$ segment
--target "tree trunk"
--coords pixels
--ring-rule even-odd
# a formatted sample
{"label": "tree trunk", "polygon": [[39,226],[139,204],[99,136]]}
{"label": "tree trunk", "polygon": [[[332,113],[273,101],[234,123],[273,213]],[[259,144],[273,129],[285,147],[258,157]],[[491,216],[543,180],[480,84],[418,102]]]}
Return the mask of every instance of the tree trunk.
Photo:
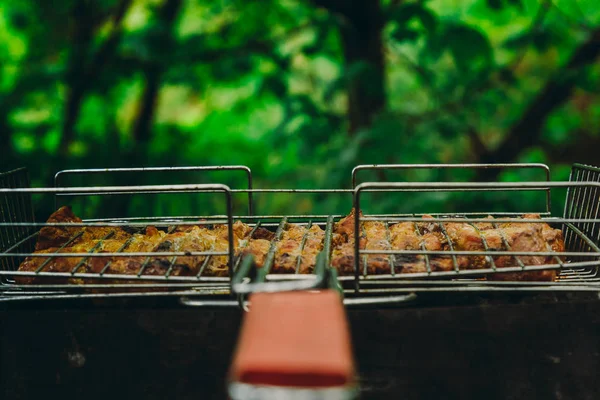
{"label": "tree trunk", "polygon": [[81,0],[74,3],[72,13],[72,17],[75,25],[73,35],[73,46],[71,50],[69,65],[67,75],[65,80],[68,88],[68,93],[65,108],[61,142],[59,150],[62,155],[66,155],[70,144],[73,140],[75,124],[77,120],[86,89],[87,83],[83,78],[87,53],[93,35],[92,12],[87,1]]}
{"label": "tree trunk", "polygon": [[363,128],[370,126],[374,118],[385,106],[384,59],[382,37],[382,32],[384,23],[379,2],[374,0],[364,0],[353,4],[345,15],[347,23],[342,26],[341,31],[344,59],[344,66],[346,73],[349,73],[348,90],[348,106],[349,132],[352,134]]}
{"label": "tree trunk", "polygon": [[342,23],[340,29],[344,59],[343,64],[347,77],[349,134],[354,134],[359,130],[370,126],[374,118],[384,107],[386,102],[384,78],[385,74],[384,67],[385,63],[383,50],[382,33],[384,21],[380,0],[359,0],[351,2],[346,0],[312,0],[315,4],[341,17]]}
{"label": "tree trunk", "polygon": [[[142,146],[141,151],[145,151],[148,143],[151,138],[151,130],[158,101],[158,96],[161,84],[161,79],[164,72],[164,62],[154,62],[148,64],[144,72],[145,74],[146,82],[142,97],[140,106],[133,133],[133,136],[137,143]],[[163,35],[165,44],[164,48],[170,49],[173,41],[172,30],[179,10],[182,4],[182,0],[168,0],[160,11],[159,16],[163,29]]]}
{"label": "tree trunk", "polygon": [[73,9],[73,20],[75,24],[73,36],[73,47],[71,51],[68,74],[66,80],[68,87],[68,93],[65,111],[60,147],[59,151],[63,155],[68,154],[68,148],[74,137],[76,125],[86,93],[102,68],[115,51],[121,37],[122,31],[120,25],[130,5],[133,0],[123,0],[117,5],[113,20],[115,26],[110,36],[93,56],[90,63],[86,62],[93,35],[94,9],[89,5],[87,0],[77,0]]}

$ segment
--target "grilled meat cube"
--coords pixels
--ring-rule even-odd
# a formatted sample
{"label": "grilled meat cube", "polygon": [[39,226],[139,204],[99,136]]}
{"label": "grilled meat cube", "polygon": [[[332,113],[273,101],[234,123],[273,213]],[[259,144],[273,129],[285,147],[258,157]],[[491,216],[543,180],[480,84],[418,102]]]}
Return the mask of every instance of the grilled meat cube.
{"label": "grilled meat cube", "polygon": [[[543,223],[539,225],[541,225],[542,230],[542,234],[544,241],[551,247],[552,251],[559,252],[564,252],[565,250],[563,235],[561,230],[553,228],[547,223]],[[539,214],[524,214],[522,219],[540,219]]]}
{"label": "grilled meat cube", "polygon": [[241,251],[242,257],[249,255],[251,255],[254,257],[254,261],[257,267],[261,268],[264,264],[265,260],[270,248],[271,242],[265,239],[253,239],[249,241],[247,246]]}
{"label": "grilled meat cube", "polygon": [[[57,248],[69,241],[72,238],[83,228],[79,227],[63,227],[45,226],[40,231],[35,249],[37,251],[52,248]],[[49,223],[80,223],[83,221],[73,213],[70,207],[64,206],[60,208],[49,217],[47,221]]]}
{"label": "grilled meat cube", "polygon": [[252,237],[254,239],[263,239],[268,241],[272,241],[275,237],[275,233],[267,229],[260,227],[258,228],[257,228]]}
{"label": "grilled meat cube", "polygon": [[[350,214],[343,218],[335,224],[334,229],[334,233],[336,233],[347,239],[354,236],[355,225],[354,221],[355,215],[355,211],[353,207]],[[360,218],[364,215],[360,212]]]}
{"label": "grilled meat cube", "polygon": [[298,260],[301,254],[302,240],[307,231],[306,227],[295,224],[288,224],[282,232],[281,239],[276,244],[275,256],[272,268],[272,272],[277,273],[295,273]]}
{"label": "grilled meat cube", "polygon": [[[165,235],[152,251],[159,252],[199,252],[210,251],[214,245],[214,240],[207,229],[194,226],[189,232],[176,232]],[[173,271],[173,275],[196,275],[207,256],[197,256],[178,256]],[[152,259],[144,274],[153,275],[164,275],[168,269],[171,262],[172,258],[157,257]]]}
{"label": "grilled meat cube", "polygon": [[236,252],[236,256],[243,258],[251,254],[257,267],[263,267],[267,255],[270,249],[271,243],[275,236],[275,234],[267,229],[261,227],[257,227],[251,237],[246,237],[240,244],[239,248]]}
{"label": "grilled meat cube", "polygon": [[[331,264],[340,274],[347,275],[354,274],[355,269],[354,262],[354,251],[355,243],[354,232],[355,227],[354,220],[356,210],[352,209],[351,213],[335,224],[334,231],[332,258]],[[385,223],[378,221],[366,221],[361,224],[361,235],[359,244],[360,249],[379,250],[389,250],[391,247]],[[367,273],[372,274],[381,274],[390,272],[391,268],[389,255],[366,255],[367,265]],[[361,271],[364,267],[364,259],[358,260]],[[360,216],[363,216],[361,211]]]}
{"label": "grilled meat cube", "polygon": [[491,221],[489,222],[482,222],[474,223],[473,225],[477,227],[480,231],[495,229],[494,222],[494,218],[491,216],[489,215],[485,218]]}
{"label": "grilled meat cube", "polygon": [[[252,227],[247,224],[243,223],[240,221],[235,221],[232,227],[234,240],[242,240],[252,231]],[[225,224],[219,224],[214,227],[213,232],[215,235],[224,240],[228,240],[228,226]]]}
{"label": "grilled meat cube", "polygon": [[[421,239],[416,231],[416,224],[412,222],[403,222],[390,226],[391,247],[395,250],[421,250]],[[420,273],[427,272],[427,270],[424,255],[394,255],[394,263],[398,272],[407,273]]]}
{"label": "grilled meat cube", "polygon": [[[421,233],[421,239],[426,251],[445,251],[450,250],[447,237],[442,230],[441,224],[428,220],[434,218],[429,215],[425,215],[421,218],[425,221],[417,223],[417,227]],[[439,255],[433,255],[429,257],[430,261],[430,266],[432,271],[452,271],[454,268],[454,262],[451,256]]]}
{"label": "grilled meat cube", "polygon": [[[560,237],[556,231],[547,224],[543,223],[504,223],[499,225],[499,229],[507,240],[510,250],[515,251],[523,251],[540,252],[562,248],[559,244],[554,243],[554,247],[545,240],[555,240]],[[492,274],[487,278],[491,280],[526,281],[551,281],[556,279],[556,270],[543,270],[541,271],[532,271],[512,273],[500,273]],[[519,258],[524,265],[542,265],[555,263],[555,259],[544,256],[519,256]],[[496,267],[501,268],[518,266],[516,259],[505,263],[501,263]],[[527,214],[523,217],[530,219],[540,219],[539,215],[533,214]]]}
{"label": "grilled meat cube", "polygon": [[414,222],[403,222],[390,226],[390,233],[392,248],[400,250],[418,250],[422,247],[420,245],[421,241],[419,237],[416,232],[416,228]]}
{"label": "grilled meat cube", "polygon": [[[334,225],[332,243],[331,266],[337,270],[340,275],[353,275],[355,270],[354,261],[354,229],[355,225],[354,221],[355,215],[354,207],[349,214],[336,223]],[[360,239],[359,245],[361,249],[365,248],[366,241],[363,236]],[[360,266],[362,269],[362,262],[360,262]]]}
{"label": "grilled meat cube", "polygon": [[308,232],[305,244],[301,256],[301,262],[299,270],[299,273],[304,274],[312,273],[316,264],[317,255],[322,251],[324,244],[325,232],[317,225],[312,225]]}
{"label": "grilled meat cube", "polygon": [[297,224],[287,224],[286,228],[283,230],[281,240],[291,240],[296,241],[300,244],[304,237],[307,232],[307,227]]}
{"label": "grilled meat cube", "polygon": [[301,253],[301,246],[300,242],[295,240],[286,239],[277,242],[274,262],[272,268],[272,272],[277,273],[294,273],[296,269],[297,261]]}
{"label": "grilled meat cube", "polygon": [[[489,230],[480,230],[473,224],[458,222],[460,223],[445,223],[446,230],[455,250],[464,251],[484,252],[488,242],[485,233],[492,232]],[[483,255],[475,255],[471,256],[455,256],[460,270],[471,269],[481,269],[489,267],[489,262],[487,257]]]}
{"label": "grilled meat cube", "polygon": [[[45,226],[40,231],[35,249],[36,251],[41,250],[60,247],[71,240],[71,244],[85,243],[91,240],[102,239],[110,234],[112,239],[121,240],[126,240],[130,235],[122,229],[118,227],[103,227],[99,226],[89,227],[81,227],[77,226],[71,227]],[[47,223],[82,223],[82,220],[73,213],[70,207],[62,206],[48,218]],[[79,237],[75,238],[78,233]]]}
{"label": "grilled meat cube", "polygon": [[[225,277],[229,275],[228,256],[211,256],[211,257],[205,270],[202,274],[204,276],[218,276]],[[213,243],[212,251],[219,252],[228,252],[229,248],[228,241],[220,239],[218,239]],[[238,246],[234,247],[234,251],[240,248]]]}
{"label": "grilled meat cube", "polygon": [[[204,276],[219,276],[224,277],[229,275],[228,260],[228,256],[211,256],[205,270],[202,274]],[[228,231],[228,226],[224,224],[222,225],[217,225],[210,233],[211,239],[213,242],[212,247],[212,251],[219,252],[229,252]],[[237,220],[233,225],[234,253],[234,257],[239,256],[241,250],[247,243],[247,237],[252,230],[252,227]]]}
{"label": "grilled meat cube", "polygon": [[314,269],[317,255],[323,246],[324,233],[320,227],[314,225],[309,229],[301,225],[293,224],[288,224],[282,235],[281,240],[277,244],[273,268],[273,272],[290,273],[295,273],[297,268],[299,273],[309,273]]}
{"label": "grilled meat cube", "polygon": [[[390,250],[391,247],[386,223],[378,221],[368,221],[364,223],[364,230],[366,239],[365,250]],[[382,254],[366,255],[367,263],[367,273],[372,274],[380,274],[391,273],[390,256]]]}
{"label": "grilled meat cube", "polygon": [[[353,275],[355,271],[354,258],[354,253],[355,245],[353,240],[350,242],[346,242],[339,245],[333,249],[331,259],[331,263],[332,267],[336,269],[340,275]],[[364,249],[365,240],[361,239],[360,243],[361,249]],[[359,264],[359,268],[363,269],[362,268],[362,260]]]}

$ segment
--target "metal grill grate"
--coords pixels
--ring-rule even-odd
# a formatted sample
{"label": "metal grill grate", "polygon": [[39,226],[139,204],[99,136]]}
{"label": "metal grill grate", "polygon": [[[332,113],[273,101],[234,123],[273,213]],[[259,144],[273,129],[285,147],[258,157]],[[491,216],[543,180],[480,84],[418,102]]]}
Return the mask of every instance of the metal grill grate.
{"label": "metal grill grate", "polygon": [[[204,290],[227,294],[235,271],[241,271],[241,281],[258,285],[286,281],[299,283],[304,289],[309,275],[299,274],[311,226],[317,226],[324,231],[321,247],[331,275],[347,294],[370,294],[427,290],[508,290],[518,287],[529,290],[546,290],[564,283],[561,289],[570,290],[568,284],[595,283],[600,259],[599,238],[600,172],[597,168],[575,165],[570,182],[507,182],[485,183],[444,182],[362,183],[351,189],[231,189],[223,185],[179,185],[100,187],[65,187],[30,189],[24,169],[0,175],[0,253],[2,286],[0,290],[33,293],[37,291],[80,292],[86,288],[103,292],[153,290]],[[359,241],[348,240],[344,256],[351,264],[350,268],[336,271],[333,267],[332,253],[339,238],[333,227],[344,215],[290,215],[234,216],[231,205],[231,193],[247,193],[250,200],[255,193],[319,193],[344,196],[353,201],[355,210],[361,210],[359,198],[362,192],[459,192],[492,191],[501,192],[538,191],[546,194],[546,208],[539,219],[522,219],[518,213],[464,213],[460,215],[433,214],[425,220],[434,226],[447,249],[429,249],[424,245],[423,214],[354,215],[354,237],[365,237],[364,224],[371,221],[383,223],[382,241],[388,241],[384,247],[362,248]],[[86,220],[80,223],[34,223],[31,202],[32,193],[47,193],[59,196],[113,195],[137,193],[177,193],[220,192],[225,195],[227,214],[212,216],[152,217]],[[216,225],[227,225],[227,244],[214,242],[202,248],[182,249],[160,246],[152,251],[132,251],[133,237],[125,238],[109,251],[104,249],[123,230],[130,232],[146,229],[150,225],[168,235],[181,229],[195,227],[213,232]],[[549,224],[563,231],[567,252],[558,254],[550,248],[532,251],[512,248],[511,240],[499,226],[503,224]],[[276,261],[279,242],[291,223],[306,228],[298,241],[291,269],[281,270]],[[550,269],[559,270],[558,282],[500,282],[481,279],[498,272],[523,273]],[[42,227],[76,229],[70,237],[49,253],[32,253],[36,237]],[[416,249],[392,249],[390,227],[407,221],[420,244]],[[481,242],[480,248],[468,250],[457,248],[448,230],[451,223],[460,223],[470,227]],[[245,251],[254,239],[267,240],[262,268],[241,268]],[[550,216],[550,192],[554,189],[568,189],[567,205],[563,219]],[[477,223],[491,223],[500,236],[501,246],[491,245]],[[77,252],[71,249],[81,236],[101,227],[103,233]],[[233,220],[239,220],[249,227],[248,234],[238,242],[233,240]],[[33,271],[17,271],[24,257],[42,260]],[[211,267],[218,259],[227,264],[226,276],[211,275]],[[407,261],[420,256],[424,268],[416,272],[406,270]],[[111,269],[121,260],[133,261],[126,273],[116,273]],[[194,259],[196,267],[191,273],[179,274],[185,259]],[[372,270],[369,264],[371,258],[381,260],[386,269]],[[450,269],[439,270],[439,259],[450,260]],[[272,238],[266,239],[257,236],[261,229],[270,230]],[[525,168],[548,170],[545,166],[526,164]],[[69,266],[54,272],[48,270],[58,264]],[[546,262],[528,262],[533,257],[544,257]],[[497,264],[500,257],[512,262]],[[435,168],[430,165],[417,165],[416,168]],[[363,166],[370,170],[378,166]],[[485,218],[493,214],[494,220]],[[85,286],[72,284],[85,282]]]}

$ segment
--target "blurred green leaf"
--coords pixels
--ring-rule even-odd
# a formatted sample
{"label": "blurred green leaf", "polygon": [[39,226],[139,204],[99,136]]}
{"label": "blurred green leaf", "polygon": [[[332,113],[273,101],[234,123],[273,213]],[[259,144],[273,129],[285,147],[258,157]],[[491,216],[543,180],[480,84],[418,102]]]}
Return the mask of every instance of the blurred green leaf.
{"label": "blurred green leaf", "polygon": [[493,55],[493,50],[487,37],[477,29],[465,24],[449,24],[444,30],[444,38],[458,68],[462,70],[470,70],[485,69],[490,67],[494,64]]}
{"label": "blurred green leaf", "polygon": [[437,25],[437,18],[431,11],[431,10],[421,3],[405,3],[393,10],[388,19],[388,21],[395,21],[400,29],[407,27],[412,20],[418,20],[425,29],[430,32],[435,30]]}
{"label": "blurred green leaf", "polygon": [[274,74],[265,77],[262,82],[260,91],[262,92],[267,91],[272,93],[279,98],[283,98],[287,93],[287,83],[284,76],[281,74]]}
{"label": "blurred green leaf", "polygon": [[502,10],[504,8],[508,6],[513,6],[521,10],[523,10],[523,5],[522,0],[486,0],[486,4],[492,9],[496,11]]}

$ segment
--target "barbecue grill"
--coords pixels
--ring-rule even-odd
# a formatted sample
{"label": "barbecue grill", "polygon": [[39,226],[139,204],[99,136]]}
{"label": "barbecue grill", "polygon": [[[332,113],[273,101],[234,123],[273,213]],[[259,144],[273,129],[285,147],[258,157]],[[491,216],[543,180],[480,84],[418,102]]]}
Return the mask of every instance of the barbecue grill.
{"label": "barbecue grill", "polygon": [[[453,305],[470,305],[493,301],[504,295],[510,299],[505,305],[529,296],[547,299],[544,295],[554,296],[552,301],[564,294],[569,300],[588,301],[596,299],[600,290],[598,268],[600,264],[600,168],[577,164],[573,166],[568,182],[551,182],[549,167],[541,164],[462,164],[440,165],[421,164],[417,165],[361,165],[352,170],[352,189],[255,189],[250,169],[242,166],[194,167],[85,170],[65,170],[56,174],[54,187],[30,188],[27,170],[20,169],[0,175],[0,299],[5,310],[38,309],[55,303],[67,308],[77,303],[101,310],[104,305],[149,304],[159,308],[163,304],[200,307],[210,313],[216,308],[231,308],[216,315],[238,316],[235,308],[248,308],[247,293],[259,291],[306,290],[327,286],[339,289],[348,308],[366,307],[377,312],[398,306],[406,312],[427,313],[426,308]],[[429,214],[427,222],[438,226],[451,244],[446,228],[448,223],[459,222],[476,226],[480,223],[505,224],[548,224],[562,230],[566,252],[512,250],[505,237],[503,250],[490,249],[482,235],[485,249],[476,251],[448,250],[374,250],[360,247],[360,241],[355,241],[353,253],[353,275],[342,275],[331,266],[333,228],[344,214],[320,215],[255,215],[257,196],[273,194],[339,196],[346,199],[349,208],[363,211],[354,213],[354,237],[360,237],[362,224],[371,221],[381,221],[387,227],[400,222],[417,224],[423,222],[424,213],[396,214],[369,214],[364,212],[365,197],[371,194],[382,195],[434,193],[521,192],[539,192],[544,198],[544,209],[538,211],[540,219],[522,218],[523,212],[486,211]],[[178,252],[174,251],[126,253],[119,251],[99,254],[97,246],[89,248],[87,253],[34,253],[34,247],[41,228],[48,227],[113,227],[137,231],[149,225],[168,232],[176,226],[212,226],[226,224],[229,247],[224,251]],[[106,196],[172,194],[177,193],[201,193],[221,199],[225,214],[169,217],[132,217],[88,218],[78,224],[38,223],[33,212],[34,195],[46,194],[55,195],[56,209],[66,199]],[[69,175],[164,172],[174,174],[185,170],[202,171],[223,170],[232,173],[243,173],[247,178],[247,187],[239,189],[220,184],[134,185],[124,186],[65,186],[64,182]],[[541,171],[546,180],[511,182],[359,182],[360,171],[426,170],[473,170],[492,168]],[[273,270],[276,245],[289,222],[306,226],[317,225],[325,231],[321,265],[311,274],[299,274],[300,258],[295,273],[279,273]],[[252,227],[252,233],[263,227],[275,233],[263,266],[257,269],[251,259],[240,256],[233,247],[233,225],[238,219]],[[143,257],[146,261],[135,274],[120,275],[107,273],[107,267],[97,273],[81,272],[84,262],[97,257]],[[518,274],[550,269],[558,271],[556,280],[547,282],[484,279],[500,272]],[[177,257],[204,257],[204,263],[195,276],[173,275]],[[44,272],[44,265],[59,257],[81,259],[70,272]],[[367,390],[384,390],[386,386],[403,387],[407,382],[392,384],[380,370],[381,382],[371,376],[362,379],[361,386]],[[424,272],[404,273],[396,267],[409,257],[423,257],[426,267]],[[145,275],[150,258],[159,256],[171,260],[163,275]],[[227,257],[227,276],[207,276],[207,267],[215,257]],[[369,273],[367,259],[374,255],[389,259],[389,272]],[[563,216],[552,215],[551,199],[554,191],[567,191]],[[36,257],[46,260],[36,271],[18,271],[23,259]],[[453,266],[452,271],[438,271],[431,267],[435,257],[449,257]],[[460,258],[470,260],[484,260],[485,268],[472,269],[459,267]],[[500,268],[495,264],[500,256],[515,260],[515,266]],[[548,263],[531,265],[521,260],[535,256],[547,257]],[[233,199],[245,196],[244,213],[235,212]],[[350,323],[374,317],[363,314],[350,314]],[[366,340],[353,326],[353,337]],[[20,279],[34,279],[31,284],[18,283]],[[370,364],[360,362],[363,352],[358,351],[359,366]],[[228,331],[229,347],[235,335]],[[506,309],[499,309],[498,315],[506,315]],[[391,316],[403,311],[389,310]],[[110,240],[110,231],[103,240]],[[234,333],[238,323],[232,323]]]}

